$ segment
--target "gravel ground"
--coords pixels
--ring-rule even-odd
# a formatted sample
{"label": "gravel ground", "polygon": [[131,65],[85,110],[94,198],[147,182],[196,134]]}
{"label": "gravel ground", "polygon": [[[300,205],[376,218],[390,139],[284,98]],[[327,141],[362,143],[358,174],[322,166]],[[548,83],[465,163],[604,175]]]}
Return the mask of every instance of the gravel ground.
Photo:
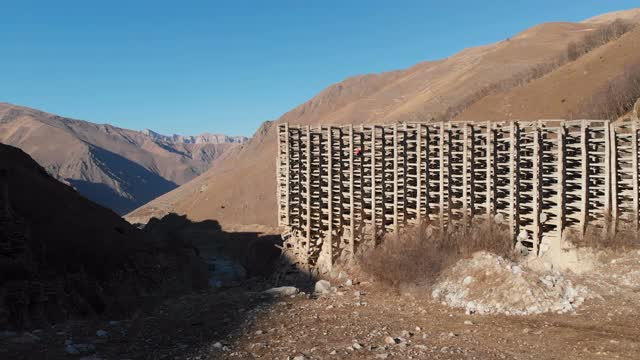
{"label": "gravel ground", "polygon": [[[582,280],[591,290],[600,292],[601,296],[589,298],[573,312],[564,314],[550,313],[532,315],[466,314],[465,310],[446,306],[431,298],[431,288],[404,294],[354,279],[349,287],[344,280],[332,280],[332,288],[327,294],[316,296],[305,292],[279,297],[265,296],[261,293],[265,285],[258,282],[247,282],[238,287],[208,291],[165,301],[161,306],[138,313],[130,319],[97,319],[89,321],[72,321],[50,328],[23,334],[0,331],[0,359],[255,359],[559,359],[638,359],[640,352],[640,289],[635,282],[640,266],[636,258],[627,258],[608,260],[598,269],[612,273],[606,276],[600,274]],[[80,353],[69,354],[70,346]],[[619,282],[610,281],[611,276]]]}

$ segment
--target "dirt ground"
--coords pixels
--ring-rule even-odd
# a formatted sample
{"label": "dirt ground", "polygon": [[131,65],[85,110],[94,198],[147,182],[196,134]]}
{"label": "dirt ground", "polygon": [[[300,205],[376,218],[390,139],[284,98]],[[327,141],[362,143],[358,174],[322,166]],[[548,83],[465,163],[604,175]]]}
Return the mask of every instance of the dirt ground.
{"label": "dirt ground", "polygon": [[[548,314],[524,316],[489,315],[465,315],[463,310],[449,308],[432,300],[428,293],[402,294],[364,282],[350,286],[333,284],[337,288],[328,295],[312,296],[302,293],[290,297],[268,298],[259,293],[265,286],[257,281],[250,281],[239,287],[209,291],[166,301],[161,305],[126,320],[103,319],[91,321],[73,321],[24,335],[0,332],[0,358],[9,359],[266,359],[539,359],[638,359],[640,354],[640,294],[637,290],[620,295],[590,300],[572,314]],[[75,355],[68,354],[65,342],[85,352]],[[105,330],[106,336],[96,336],[97,330]],[[90,344],[88,351],[82,348],[82,344]]]}

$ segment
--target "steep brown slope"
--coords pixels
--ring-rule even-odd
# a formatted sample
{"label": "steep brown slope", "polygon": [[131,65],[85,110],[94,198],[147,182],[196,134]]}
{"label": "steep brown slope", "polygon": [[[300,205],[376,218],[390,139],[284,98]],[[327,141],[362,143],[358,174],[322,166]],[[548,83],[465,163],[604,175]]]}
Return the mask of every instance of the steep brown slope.
{"label": "steep brown slope", "polygon": [[376,75],[351,78],[341,83],[333,85],[312,99],[282,116],[281,120],[296,123],[309,124],[320,123],[352,123],[387,122],[401,120],[425,121],[442,113],[450,106],[455,106],[460,98],[471,95],[482,87],[508,78],[537,64],[549,61],[564,53],[566,46],[570,41],[580,39],[586,31],[594,29],[594,25],[569,23],[547,23],[527,30],[507,40],[494,44],[465,50],[449,58],[438,61],[421,63],[409,69]]}
{"label": "steep brown slope", "polygon": [[139,132],[106,125],[64,118],[32,109],[0,102],[0,142],[21,148],[32,156],[55,177],[72,185],[88,198],[123,214],[181,185],[207,170],[215,159],[234,145],[243,142],[245,138],[206,134],[198,137],[164,137],[150,131]]}
{"label": "steep brown slope", "polygon": [[215,171],[209,171],[175,190],[156,199],[133,212],[126,217],[131,223],[140,222],[146,223],[151,216],[160,217],[170,212],[188,215],[191,220],[196,221],[210,219],[221,220],[226,231],[230,224],[258,224],[270,226],[275,225],[275,217],[273,213],[275,205],[275,147],[274,122],[265,122],[249,142],[230,151],[216,166]]}
{"label": "steep brown slope", "polygon": [[594,50],[575,61],[567,64],[549,74],[522,87],[488,96],[477,102],[456,118],[460,120],[486,120],[519,119],[579,118],[589,116],[585,111],[585,102],[589,101],[595,93],[607,85],[609,81],[623,74],[628,67],[633,64],[640,64],[640,27],[624,35],[619,39]]}
{"label": "steep brown slope", "polygon": [[143,299],[142,294],[164,294],[170,291],[190,291],[194,281],[200,285],[206,285],[205,273],[193,249],[185,245],[159,241],[129,224],[110,210],[88,200],[69,187],[52,178],[44,169],[20,149],[0,144],[0,327],[6,328],[6,320],[17,326],[34,322],[55,321],[70,315],[123,310]]}
{"label": "steep brown slope", "polygon": [[583,23],[595,24],[599,24],[612,22],[619,19],[636,23],[640,23],[640,8],[636,8],[634,9],[624,10],[607,13],[593,17],[583,21]]}
{"label": "steep brown slope", "polygon": [[[588,31],[595,29],[596,25],[585,23],[550,23],[537,26],[499,43],[465,50],[449,58],[439,61],[421,63],[409,69],[376,75],[352,78],[328,88],[312,99],[282,116],[278,121],[287,121],[294,124],[306,124],[377,123],[397,121],[427,121],[453,107],[462,99],[491,84],[507,79],[538,64],[547,62],[565,54],[568,43],[580,39]],[[273,123],[265,123],[249,143],[229,156],[217,168],[215,173],[207,172],[193,181],[137,210],[126,216],[130,221],[143,222],[151,216],[158,216],[170,211],[185,214],[194,219],[217,219],[224,226],[243,224],[259,224],[272,226],[276,225],[275,174],[275,127]]]}

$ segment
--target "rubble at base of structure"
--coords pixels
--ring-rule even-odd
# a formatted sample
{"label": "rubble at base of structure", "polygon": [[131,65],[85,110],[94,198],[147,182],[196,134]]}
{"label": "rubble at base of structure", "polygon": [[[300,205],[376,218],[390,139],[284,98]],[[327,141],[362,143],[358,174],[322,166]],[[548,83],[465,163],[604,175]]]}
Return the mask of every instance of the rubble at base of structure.
{"label": "rubble at base of structure", "polygon": [[474,254],[471,259],[462,259],[442,275],[440,279],[433,287],[432,296],[445,304],[449,306],[465,309],[467,313],[521,315],[536,314],[548,312],[564,313],[573,311],[582,304],[589,295],[588,289],[582,286],[576,286],[560,272],[549,269],[545,271],[535,271],[491,253],[482,251]]}

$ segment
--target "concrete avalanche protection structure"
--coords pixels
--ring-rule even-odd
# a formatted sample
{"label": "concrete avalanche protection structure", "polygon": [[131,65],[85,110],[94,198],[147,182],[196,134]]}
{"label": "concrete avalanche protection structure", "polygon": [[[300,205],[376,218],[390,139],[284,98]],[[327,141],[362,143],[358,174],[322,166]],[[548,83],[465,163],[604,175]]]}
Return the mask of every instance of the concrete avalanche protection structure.
{"label": "concrete avalanche protection structure", "polygon": [[601,236],[611,235],[623,228],[637,233],[639,221],[638,180],[638,118],[633,116],[616,121],[600,120],[541,120],[537,121],[405,123],[385,125],[294,126],[284,123],[278,126],[277,185],[279,225],[285,227],[285,246],[303,268],[329,270],[336,259],[353,257],[359,244],[387,233],[396,232],[404,226],[428,221],[448,233],[458,230],[467,231],[476,221],[490,221],[508,229],[514,242],[527,247],[532,254],[541,255],[570,236],[582,237],[589,233]]}

